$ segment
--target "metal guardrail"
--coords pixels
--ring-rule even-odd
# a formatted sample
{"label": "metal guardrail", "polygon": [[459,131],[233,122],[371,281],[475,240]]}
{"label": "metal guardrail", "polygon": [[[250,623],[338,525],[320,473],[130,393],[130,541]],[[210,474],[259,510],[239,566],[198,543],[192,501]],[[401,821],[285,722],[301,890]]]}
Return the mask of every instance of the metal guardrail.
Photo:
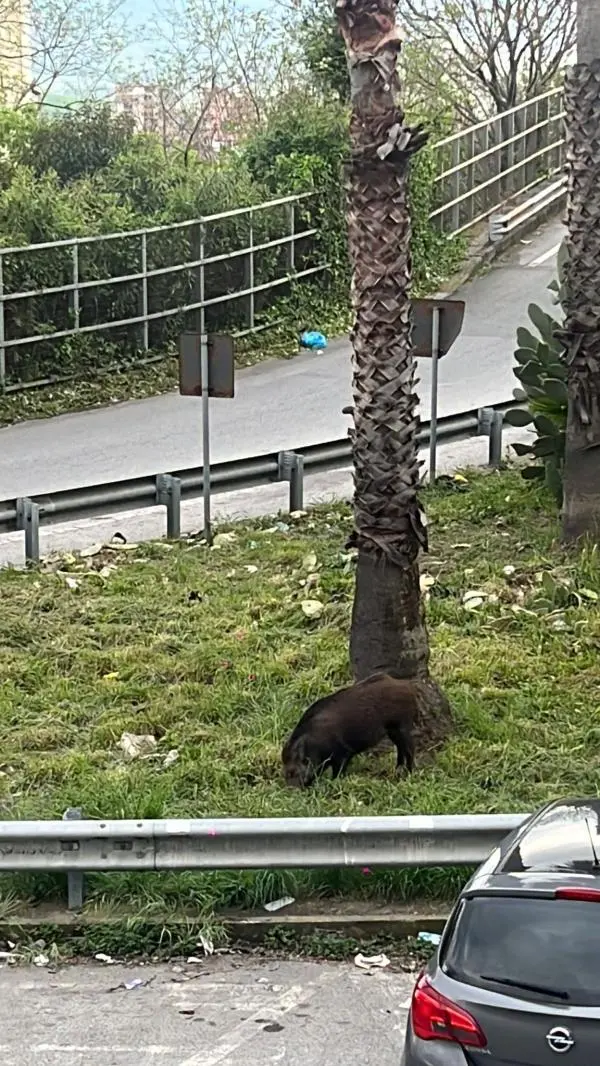
{"label": "metal guardrail", "polygon": [[508,833],[517,828],[529,815],[517,814],[311,818],[255,818],[97,821],[79,820],[79,810],[66,811],[63,821],[0,821],[0,873],[25,872],[65,872],[68,876],[69,907],[77,908],[83,904],[83,873],[93,871],[142,871],[344,867],[423,867],[474,866],[483,861]]}
{"label": "metal guardrail", "polygon": [[[203,468],[199,467],[171,473],[163,473],[119,481],[0,502],[0,534],[22,530],[25,537],[25,559],[32,563],[40,559],[39,536],[40,526],[123,511],[165,505],[167,513],[167,537],[177,539],[181,532],[181,501],[203,495]],[[210,465],[210,492],[228,492],[284,481],[289,481],[289,510],[302,510],[304,473],[326,471],[349,465],[351,458],[351,441],[346,438],[330,442]],[[489,465],[498,465],[501,459],[503,421],[505,412],[519,405],[512,400],[493,406],[444,417],[437,420],[437,440],[448,443],[479,435],[489,436]],[[429,424],[423,423],[418,436],[418,447],[428,446],[430,437]]]}
{"label": "metal guardrail", "polygon": [[[260,296],[294,281],[314,277],[328,267],[312,243],[319,234],[308,204],[316,194],[306,193],[159,227],[0,249],[0,394],[59,381],[52,376],[24,380],[28,345],[48,346],[49,342],[106,331],[139,330],[140,363],[156,361],[161,356],[143,355],[151,349],[150,327],[169,318],[196,312],[200,334],[206,332],[206,313],[240,299],[245,307],[245,333],[267,328],[274,323],[256,324],[256,302]],[[562,88],[547,93],[435,143],[437,203],[429,218],[450,237],[467,232],[512,199],[561,171],[564,152]],[[189,251],[183,262],[166,261],[168,249],[161,252],[164,261],[151,265],[158,255],[154,248],[155,238],[166,239],[182,234]],[[38,256],[39,272],[30,260],[27,289],[12,292],[7,281],[16,256]],[[63,297],[65,302],[45,312],[59,320],[45,323],[43,307],[36,311],[36,333],[21,324],[28,321],[28,301]],[[122,263],[138,262],[135,269],[107,276],[106,247],[115,255],[115,244],[122,250]],[[52,278],[62,275],[70,280],[57,284],[37,286],[29,279],[48,272],[47,254],[59,253],[59,261],[52,261]],[[98,321],[97,300],[106,298],[106,290],[114,291],[114,317]],[[239,261],[241,278],[233,292],[231,278],[218,278],[214,271]],[[180,290],[157,295],[153,285],[168,277],[180,280]],[[242,233],[225,238],[239,243],[224,253],[221,226],[238,226]],[[134,287],[136,314],[118,313],[125,293]],[[268,252],[283,253],[283,263],[277,253],[269,266],[264,257]]]}
{"label": "metal guardrail", "polygon": [[489,222],[489,238],[491,242],[495,243],[501,240],[532,219],[555,205],[566,196],[567,188],[567,180],[565,176],[552,183],[547,185],[522,203],[503,214],[491,215]]}

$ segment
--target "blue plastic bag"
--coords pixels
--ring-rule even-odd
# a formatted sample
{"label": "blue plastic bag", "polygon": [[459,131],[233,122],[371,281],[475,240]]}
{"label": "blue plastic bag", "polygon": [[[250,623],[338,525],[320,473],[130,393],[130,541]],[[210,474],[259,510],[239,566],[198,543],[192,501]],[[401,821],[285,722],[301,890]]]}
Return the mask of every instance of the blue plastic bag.
{"label": "blue plastic bag", "polygon": [[300,343],[301,347],[311,350],[324,350],[327,346],[327,338],[320,331],[307,330],[302,333],[300,337]]}

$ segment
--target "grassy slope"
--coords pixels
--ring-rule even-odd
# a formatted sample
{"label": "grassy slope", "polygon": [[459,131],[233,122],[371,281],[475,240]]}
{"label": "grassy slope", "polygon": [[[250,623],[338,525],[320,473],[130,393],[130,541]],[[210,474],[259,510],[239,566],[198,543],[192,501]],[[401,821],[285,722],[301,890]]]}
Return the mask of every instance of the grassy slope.
{"label": "grassy slope", "polygon": [[[456,712],[456,734],[433,765],[424,765],[409,780],[395,780],[391,758],[362,757],[342,783],[328,780],[306,794],[284,789],[279,768],[280,742],[307,703],[347,680],[347,635],[353,583],[352,562],[342,550],[352,522],[346,506],[323,507],[285,527],[270,520],[237,526],[235,539],[213,550],[198,542],[141,546],[137,551],[105,552],[83,562],[70,558],[39,573],[0,572],[0,818],[59,817],[68,805],[82,806],[89,817],[140,817],[224,815],[303,815],[526,810],[559,793],[597,791],[600,780],[600,612],[594,598],[600,587],[600,564],[594,551],[568,558],[555,543],[557,527],[551,503],[513,473],[469,476],[466,491],[441,487],[427,495],[432,550],[423,570],[436,578],[428,608],[435,672],[447,688]],[[90,878],[90,896],[97,901],[252,905],[285,893],[352,891],[377,897],[450,894],[461,875],[455,871],[382,871],[369,876],[353,871],[96,876]],[[155,734],[161,753],[176,747],[179,759],[166,770],[159,759],[127,763],[115,747],[123,731]],[[7,878],[3,890],[38,899],[60,895],[55,878]],[[465,592],[479,589],[492,593],[492,600],[469,612],[461,603]],[[320,598],[326,607],[320,619],[308,621],[300,605],[303,598]],[[560,606],[577,589],[582,602]],[[69,568],[79,587],[69,588],[64,574]],[[99,566],[115,566],[100,577]]]}

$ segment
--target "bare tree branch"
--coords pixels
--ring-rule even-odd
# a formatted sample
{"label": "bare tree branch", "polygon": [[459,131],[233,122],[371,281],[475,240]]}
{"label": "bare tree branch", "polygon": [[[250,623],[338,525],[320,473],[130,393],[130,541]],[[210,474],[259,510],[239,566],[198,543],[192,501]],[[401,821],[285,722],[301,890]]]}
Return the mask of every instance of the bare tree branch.
{"label": "bare tree branch", "polygon": [[215,149],[215,143],[224,132],[228,140],[233,140],[237,129],[247,131],[249,124],[261,123],[275,98],[290,88],[294,74],[292,34],[287,33],[286,20],[279,11],[274,14],[244,6],[240,0],[158,0],[149,28],[151,35],[159,44],[150,55],[146,70],[138,78],[156,98],[161,117],[156,119],[157,131],[161,133],[165,149],[177,144],[183,147],[186,160],[192,147],[209,156]]}
{"label": "bare tree branch", "polygon": [[72,97],[78,102],[109,95],[113,82],[125,68],[125,52],[129,42],[124,0],[34,0],[28,14],[20,14],[19,7],[10,0],[0,0],[0,69],[7,74],[0,78],[0,93],[7,103],[18,106],[25,102],[44,103],[50,93],[59,87],[61,94]]}
{"label": "bare tree branch", "polygon": [[474,97],[481,96],[481,87],[485,87],[487,102],[483,101],[480,113],[506,110],[552,86],[560,69],[568,63],[575,43],[575,0],[487,0],[483,3],[479,0],[399,0],[404,20],[414,40],[425,39],[429,41],[441,67],[449,78],[458,78],[462,87],[469,85]]}

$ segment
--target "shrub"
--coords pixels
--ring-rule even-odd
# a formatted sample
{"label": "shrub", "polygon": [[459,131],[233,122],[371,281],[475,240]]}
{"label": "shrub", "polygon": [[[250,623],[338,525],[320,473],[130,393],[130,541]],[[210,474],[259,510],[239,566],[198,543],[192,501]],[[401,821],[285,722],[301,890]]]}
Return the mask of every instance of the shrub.
{"label": "shrub", "polygon": [[[525,409],[517,408],[507,413],[505,421],[512,426],[524,427],[532,425],[537,435],[533,444],[516,443],[511,446],[519,457],[529,456],[542,461],[525,467],[522,472],[524,478],[534,480],[543,479],[560,506],[562,502],[567,408],[566,364],[564,350],[560,337],[561,324],[535,304],[531,304],[527,313],[538,335],[521,326],[517,332],[516,366],[514,372],[521,386],[513,391],[514,398],[528,405]],[[557,294],[555,302],[560,305],[563,291],[566,251],[563,243],[558,256],[558,280],[550,284],[549,289]]]}

